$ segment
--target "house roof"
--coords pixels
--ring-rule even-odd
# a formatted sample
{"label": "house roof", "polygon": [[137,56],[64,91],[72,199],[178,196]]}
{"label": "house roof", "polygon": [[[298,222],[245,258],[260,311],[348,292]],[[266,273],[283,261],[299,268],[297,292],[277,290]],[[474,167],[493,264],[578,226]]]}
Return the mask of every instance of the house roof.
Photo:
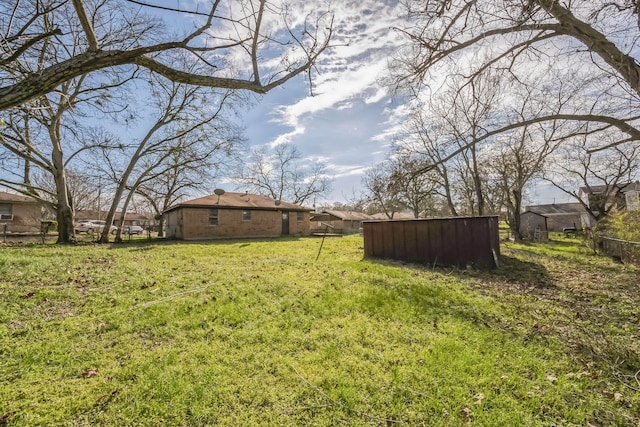
{"label": "house roof", "polygon": [[530,210],[526,209],[521,215],[522,216],[526,214],[531,214],[536,216],[540,216],[541,217],[546,218],[546,215],[539,212],[537,212]]}
{"label": "house roof", "polygon": [[537,213],[545,216],[562,215],[572,215],[585,213],[586,211],[581,203],[563,203],[559,204],[537,205],[527,206],[526,211]]}
{"label": "house roof", "polygon": [[243,193],[226,192],[219,196],[214,194],[183,202],[168,209],[164,212],[168,212],[181,207],[197,207],[210,208],[214,207],[234,209],[265,210],[273,210],[312,211],[312,209],[291,203],[282,201],[278,203],[275,199],[263,196],[253,194]]}
{"label": "house roof", "polygon": [[0,202],[23,203],[38,203],[34,198],[22,195],[16,194],[0,191]]}
{"label": "house roof", "polygon": [[[595,185],[587,187],[585,186],[579,188],[580,193],[585,194],[599,194],[607,192],[609,190],[613,190],[613,186],[609,185]],[[617,187],[621,193],[632,190],[636,190],[640,189],[640,183],[636,181],[637,182],[627,182],[615,184],[615,187]]]}
{"label": "house roof", "polygon": [[354,220],[356,221],[369,220],[373,218],[369,215],[361,212],[350,211],[326,210],[322,212],[328,214],[343,220]]}
{"label": "house roof", "polygon": [[[414,215],[412,213],[406,212],[395,212],[392,219],[395,220],[410,220],[415,219]],[[369,219],[376,220],[389,220],[389,219],[386,214],[382,213],[375,213],[377,214],[370,215]]]}

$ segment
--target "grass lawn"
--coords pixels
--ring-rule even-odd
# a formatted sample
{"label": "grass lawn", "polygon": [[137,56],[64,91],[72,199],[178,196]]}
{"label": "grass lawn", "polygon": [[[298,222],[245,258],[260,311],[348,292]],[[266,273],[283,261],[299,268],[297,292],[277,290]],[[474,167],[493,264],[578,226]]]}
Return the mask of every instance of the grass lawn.
{"label": "grass lawn", "polygon": [[196,243],[132,241],[124,244],[63,246],[47,245],[0,246],[0,425],[19,426],[135,425],[140,426],[266,425],[583,426],[640,426],[640,270],[595,256],[569,239],[542,245],[503,244],[502,268],[491,272],[429,268],[389,261],[363,259],[361,236],[327,239],[317,261],[320,239],[245,240]]}

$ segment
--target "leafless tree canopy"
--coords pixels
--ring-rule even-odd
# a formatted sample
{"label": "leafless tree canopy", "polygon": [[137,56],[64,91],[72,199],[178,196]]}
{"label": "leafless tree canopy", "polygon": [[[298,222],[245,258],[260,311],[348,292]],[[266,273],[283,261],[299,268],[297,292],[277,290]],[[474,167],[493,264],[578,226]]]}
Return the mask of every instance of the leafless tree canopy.
{"label": "leafless tree canopy", "polygon": [[395,62],[393,81],[396,88],[422,94],[432,94],[451,86],[451,80],[462,81],[464,85],[472,85],[488,73],[501,72],[510,76],[511,85],[501,101],[505,107],[511,103],[510,94],[527,92],[534,101],[524,115],[514,114],[507,107],[469,143],[474,144],[515,129],[540,123],[556,127],[556,138],[565,138],[581,134],[585,123],[593,123],[589,128],[592,137],[598,139],[600,134],[607,134],[607,143],[591,148],[598,150],[640,139],[639,117],[640,67],[637,61],[639,28],[637,2],[598,0],[591,1],[521,0],[480,1],[476,0],[405,0],[410,24],[397,29],[408,41]]}
{"label": "leafless tree canopy", "polygon": [[280,144],[270,150],[260,148],[254,149],[245,167],[236,174],[235,181],[239,184],[239,188],[249,190],[258,194],[268,196],[278,200],[282,200],[301,205],[316,198],[326,195],[331,190],[331,179],[327,176],[325,165],[321,162],[312,159],[304,158],[300,150],[291,144]]}
{"label": "leafless tree canopy", "polygon": [[[127,0],[5,0],[0,5],[0,110],[18,106],[53,91],[64,82],[95,71],[124,66],[142,67],[176,82],[229,89],[244,89],[259,93],[264,93],[310,68],[316,59],[328,46],[332,29],[332,17],[326,8],[317,7],[315,12],[299,17],[277,2],[262,0],[235,1],[211,0],[189,10],[152,6],[151,2]],[[177,55],[191,59],[188,67],[177,66],[172,60]],[[172,21],[172,31],[164,27],[163,20]],[[74,44],[79,35],[84,40],[81,45]]]}

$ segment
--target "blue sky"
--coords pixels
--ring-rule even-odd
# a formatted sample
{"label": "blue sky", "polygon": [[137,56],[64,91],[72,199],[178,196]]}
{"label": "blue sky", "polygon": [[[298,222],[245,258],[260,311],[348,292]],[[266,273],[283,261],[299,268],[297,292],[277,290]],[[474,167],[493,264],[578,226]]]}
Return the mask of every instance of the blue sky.
{"label": "blue sky", "polygon": [[[336,19],[333,43],[337,46],[324,54],[318,63],[313,78],[314,96],[309,95],[309,82],[300,76],[257,100],[255,107],[244,115],[247,138],[251,146],[270,146],[285,142],[295,144],[309,162],[323,161],[333,179],[333,191],[322,202],[343,202],[360,192],[360,183],[363,171],[388,157],[393,136],[403,119],[404,108],[379,82],[387,73],[388,59],[403,40],[392,30],[403,10],[395,1],[364,0],[360,1],[346,1],[334,6]],[[534,203],[559,203],[571,201],[568,197],[547,185],[540,185],[530,199]]]}
{"label": "blue sky", "polygon": [[388,59],[400,40],[391,28],[400,12],[396,1],[365,0],[361,1],[346,1],[332,5],[335,15],[333,47],[322,56],[313,73],[313,95],[311,97],[307,78],[299,77],[261,97],[244,118],[247,138],[251,146],[271,146],[285,142],[294,144],[309,162],[321,161],[327,165],[327,171],[334,179],[332,192],[324,201],[344,201],[359,192],[362,173],[367,168],[381,161],[388,155],[391,141],[390,131],[398,124],[394,101],[379,83],[386,70]]}

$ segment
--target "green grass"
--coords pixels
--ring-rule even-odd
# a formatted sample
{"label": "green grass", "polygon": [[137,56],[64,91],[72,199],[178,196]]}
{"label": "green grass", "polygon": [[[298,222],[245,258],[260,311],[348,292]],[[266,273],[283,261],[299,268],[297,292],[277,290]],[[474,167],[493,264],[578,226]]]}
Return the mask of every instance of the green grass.
{"label": "green grass", "polygon": [[198,243],[163,242],[65,246],[45,245],[0,247],[0,426],[162,425],[318,425],[533,426],[640,425],[639,270],[594,256],[571,241],[532,246],[503,244],[503,265],[498,271],[435,269],[383,260],[363,259],[362,238],[352,236],[327,240],[317,261],[320,239],[247,240]]}

